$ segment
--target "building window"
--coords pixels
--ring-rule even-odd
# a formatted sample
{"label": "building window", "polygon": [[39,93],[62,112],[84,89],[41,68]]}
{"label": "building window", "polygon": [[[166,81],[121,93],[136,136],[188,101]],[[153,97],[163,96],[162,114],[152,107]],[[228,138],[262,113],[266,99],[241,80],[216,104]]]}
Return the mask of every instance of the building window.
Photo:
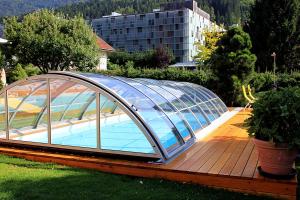
{"label": "building window", "polygon": [[159,31],[163,31],[163,26],[161,24],[159,27]]}
{"label": "building window", "polygon": [[133,40],[133,45],[138,45],[138,40]]}
{"label": "building window", "polygon": [[168,37],[173,37],[174,35],[174,31],[168,31],[168,35],[167,33]]}
{"label": "building window", "polygon": [[183,16],[183,11],[178,11],[178,16]]}
{"label": "building window", "polygon": [[159,18],[159,13],[155,13],[155,18]]}
{"label": "building window", "polygon": [[147,39],[147,43],[150,44],[151,44],[151,39]]}
{"label": "building window", "polygon": [[182,16],[180,19],[180,23],[183,23],[184,22],[184,18]]}
{"label": "building window", "polygon": [[127,27],[126,32],[129,33],[129,28],[128,29]]}
{"label": "building window", "polygon": [[176,49],[179,49],[179,44],[176,44]]}
{"label": "building window", "polygon": [[160,39],[160,44],[164,43],[163,42],[163,39],[161,37]]}
{"label": "building window", "polygon": [[175,27],[176,30],[180,29],[179,28],[179,24],[176,24]]}
{"label": "building window", "polygon": [[183,37],[180,37],[180,42],[183,42]]}
{"label": "building window", "polygon": [[145,15],[140,15],[140,20],[143,20],[145,17]]}
{"label": "building window", "polygon": [[143,30],[142,29],[142,27],[138,27],[138,29],[137,29],[140,34]]}

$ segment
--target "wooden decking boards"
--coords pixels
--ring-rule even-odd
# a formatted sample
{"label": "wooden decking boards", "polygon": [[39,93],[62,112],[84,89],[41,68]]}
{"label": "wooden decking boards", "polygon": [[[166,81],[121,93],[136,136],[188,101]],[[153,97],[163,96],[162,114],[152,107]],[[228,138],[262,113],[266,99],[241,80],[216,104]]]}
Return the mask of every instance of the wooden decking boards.
{"label": "wooden decking boards", "polygon": [[94,169],[106,172],[153,178],[159,178],[182,182],[189,182],[203,185],[254,194],[263,194],[290,199],[296,199],[297,182],[296,178],[286,181],[265,178],[260,176],[257,170],[258,162],[258,154],[252,141],[248,137],[247,132],[243,125],[244,120],[247,118],[249,113],[241,111],[206,137],[169,163],[165,164],[154,164],[142,162],[98,157],[88,157],[72,155],[67,155],[25,150],[0,147],[0,153],[24,158],[37,161],[48,162],[53,162],[76,167]]}

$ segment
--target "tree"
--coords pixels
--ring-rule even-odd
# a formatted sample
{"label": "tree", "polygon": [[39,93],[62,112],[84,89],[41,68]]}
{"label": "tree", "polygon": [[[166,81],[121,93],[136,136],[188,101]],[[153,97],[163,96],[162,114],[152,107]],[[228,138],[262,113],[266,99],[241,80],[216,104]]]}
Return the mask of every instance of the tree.
{"label": "tree", "polygon": [[253,72],[256,60],[256,56],[249,51],[252,47],[250,36],[246,33],[239,27],[231,27],[221,38],[218,43],[217,42],[218,47],[211,57],[210,63],[211,67],[214,71],[217,77],[216,85],[218,93],[222,99],[226,100],[226,103],[232,106],[236,103],[235,101],[240,93],[240,87],[242,83],[246,80],[249,75]]}
{"label": "tree", "polygon": [[154,60],[157,68],[165,68],[169,66],[175,59],[173,54],[170,49],[162,47],[159,47],[155,49],[154,56]]}
{"label": "tree", "polygon": [[18,60],[18,62],[25,65],[30,63],[38,67],[43,72],[47,72],[50,70],[67,70],[71,68],[80,70],[85,69],[91,69],[95,67],[99,61],[98,56],[98,48],[96,42],[96,37],[91,28],[86,23],[83,18],[79,17],[69,18],[61,14],[56,14],[52,11],[42,10],[24,16],[23,20],[19,22],[15,17],[5,20],[5,37],[13,43],[8,48],[7,53],[9,57],[16,56]]}
{"label": "tree", "polygon": [[217,48],[217,43],[223,35],[224,34],[223,30],[223,26],[220,27],[216,26],[211,27],[213,28],[207,29],[209,28],[204,29],[203,34],[205,38],[205,43],[203,44],[199,42],[196,43],[195,45],[196,45],[199,52],[195,57],[195,59],[200,66],[207,64],[207,61],[209,61],[211,57],[211,56],[215,51]]}
{"label": "tree", "polygon": [[299,36],[300,4],[300,0],[257,0],[250,14],[250,20],[245,29],[250,35],[253,43],[253,51],[257,57],[257,71],[273,70],[273,60],[271,55],[274,51],[277,55],[276,63],[279,71],[286,71],[292,69],[299,68],[299,55],[298,58],[298,66],[291,62],[292,55],[296,46],[299,46],[299,40],[295,39]]}

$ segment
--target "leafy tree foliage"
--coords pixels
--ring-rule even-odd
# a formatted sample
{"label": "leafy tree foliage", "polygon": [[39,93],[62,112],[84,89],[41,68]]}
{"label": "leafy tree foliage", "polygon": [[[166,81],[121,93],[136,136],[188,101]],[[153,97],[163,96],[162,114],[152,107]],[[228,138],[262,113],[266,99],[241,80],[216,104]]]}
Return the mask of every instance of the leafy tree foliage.
{"label": "leafy tree foliage", "polygon": [[96,43],[96,37],[92,30],[81,17],[68,18],[61,14],[56,14],[52,11],[44,10],[26,15],[22,21],[18,22],[17,18],[15,17],[5,20],[5,35],[8,40],[12,42],[7,51],[8,57],[16,56],[20,64],[32,64],[39,67],[42,72],[46,72],[49,70],[66,70],[71,68],[74,69],[90,69],[96,66],[99,60],[98,57],[98,47]]}
{"label": "leafy tree foliage", "polygon": [[299,49],[300,43],[300,0],[257,0],[251,12],[249,25],[246,27],[246,31],[250,34],[253,44],[253,51],[257,56],[257,69],[261,71],[269,70],[273,69],[273,60],[271,55],[274,51],[277,55],[277,66],[280,71],[289,71],[295,69],[300,69],[300,53]]}
{"label": "leafy tree foliage", "polygon": [[169,66],[169,64],[173,62],[175,58],[174,57],[173,53],[170,50],[163,47],[159,47],[155,50],[154,54],[154,57],[155,65],[153,65],[159,68],[165,68]]}
{"label": "leafy tree foliage", "polygon": [[159,48],[142,52],[128,53],[129,52],[120,51],[112,53],[109,55],[110,65],[116,64],[122,66],[126,66],[127,63],[128,65],[128,61],[132,61],[131,65],[136,68],[165,68],[169,66],[170,64],[174,62],[174,56],[172,52],[168,49],[163,47],[159,47]]}
{"label": "leafy tree foliage", "polygon": [[218,43],[218,47],[212,56],[210,61],[211,67],[214,71],[216,76],[218,77],[218,81],[216,83],[221,98],[226,100],[229,105],[233,105],[236,103],[235,101],[240,93],[240,87],[243,82],[253,71],[255,64],[256,56],[249,51],[252,47],[250,36],[246,33],[239,27],[233,27],[228,30],[228,32],[222,36]]}
{"label": "leafy tree foliage", "polygon": [[205,29],[203,32],[203,34],[205,38],[205,43],[203,44],[199,42],[198,41],[195,45],[197,46],[199,53],[195,56],[195,60],[197,61],[200,66],[200,67],[208,63],[206,62],[209,61],[212,55],[215,51],[217,48],[217,43],[223,35],[224,33],[221,26],[220,27],[215,26],[210,29]]}

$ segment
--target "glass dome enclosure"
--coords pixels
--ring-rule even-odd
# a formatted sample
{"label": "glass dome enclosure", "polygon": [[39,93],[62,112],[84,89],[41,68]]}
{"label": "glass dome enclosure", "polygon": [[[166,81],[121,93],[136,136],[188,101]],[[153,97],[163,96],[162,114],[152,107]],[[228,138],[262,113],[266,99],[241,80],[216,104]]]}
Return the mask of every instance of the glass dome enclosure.
{"label": "glass dome enclosure", "polygon": [[225,105],[213,92],[199,85],[184,82],[162,81],[147,79],[134,79],[87,73],[57,72],[52,72],[48,74],[36,76],[14,83],[1,91],[0,96],[0,142],[21,144],[105,153],[137,156],[153,158],[167,161],[192,145],[195,141],[195,134],[228,111]]}

